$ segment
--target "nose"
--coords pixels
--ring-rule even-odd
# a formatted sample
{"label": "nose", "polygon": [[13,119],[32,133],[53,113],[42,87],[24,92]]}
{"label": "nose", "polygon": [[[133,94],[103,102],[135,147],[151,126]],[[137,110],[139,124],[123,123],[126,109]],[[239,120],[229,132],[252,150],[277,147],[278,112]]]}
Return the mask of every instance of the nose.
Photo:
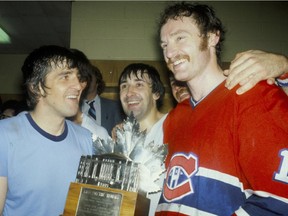
{"label": "nose", "polygon": [[129,96],[134,95],[135,91],[134,92],[134,87],[132,86],[128,86],[127,89],[126,93],[126,97],[131,97]]}
{"label": "nose", "polygon": [[84,89],[85,88],[87,83],[86,82],[80,81],[79,77],[77,75],[73,80],[73,85],[75,89],[79,90],[79,91]]}
{"label": "nose", "polygon": [[165,49],[163,50],[165,58],[170,59],[174,57],[174,55],[175,57],[177,52],[176,45],[175,47],[172,43],[168,43],[170,44],[167,44]]}

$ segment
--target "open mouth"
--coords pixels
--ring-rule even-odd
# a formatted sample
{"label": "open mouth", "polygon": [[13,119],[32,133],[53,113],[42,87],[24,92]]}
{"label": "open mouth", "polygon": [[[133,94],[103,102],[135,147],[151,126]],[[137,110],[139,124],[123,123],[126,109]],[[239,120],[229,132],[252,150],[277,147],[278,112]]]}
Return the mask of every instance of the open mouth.
{"label": "open mouth", "polygon": [[178,60],[174,62],[173,61],[173,66],[176,66],[188,60],[186,59],[180,59]]}
{"label": "open mouth", "polygon": [[140,103],[140,101],[136,100],[138,101],[127,101],[127,106],[129,110],[133,110],[134,108],[135,110],[136,106],[137,108]]}

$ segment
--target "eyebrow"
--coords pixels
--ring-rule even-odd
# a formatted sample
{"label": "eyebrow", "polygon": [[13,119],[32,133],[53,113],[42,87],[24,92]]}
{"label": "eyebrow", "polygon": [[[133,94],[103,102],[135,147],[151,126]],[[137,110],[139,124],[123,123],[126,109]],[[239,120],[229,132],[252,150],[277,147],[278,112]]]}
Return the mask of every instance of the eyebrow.
{"label": "eyebrow", "polygon": [[[169,36],[173,36],[171,37],[176,36],[183,33],[187,33],[188,35],[188,32],[184,30],[179,29],[179,30],[176,31],[169,34]],[[160,45],[164,43],[166,43],[162,40],[160,40]]]}
{"label": "eyebrow", "polygon": [[73,71],[69,69],[64,69],[66,70],[62,70],[57,74],[59,75],[63,75],[68,74],[73,72]]}

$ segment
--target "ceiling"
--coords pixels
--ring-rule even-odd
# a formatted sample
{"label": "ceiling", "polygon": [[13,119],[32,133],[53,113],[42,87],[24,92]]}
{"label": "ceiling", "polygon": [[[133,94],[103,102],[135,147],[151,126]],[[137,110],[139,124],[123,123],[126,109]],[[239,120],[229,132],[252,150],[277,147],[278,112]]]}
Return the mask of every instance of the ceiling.
{"label": "ceiling", "polygon": [[47,45],[51,44],[69,47],[70,43],[71,15],[71,9],[72,1],[0,1],[0,27],[11,37],[11,44],[0,44],[0,54],[25,54],[29,53],[34,49],[42,45]]}

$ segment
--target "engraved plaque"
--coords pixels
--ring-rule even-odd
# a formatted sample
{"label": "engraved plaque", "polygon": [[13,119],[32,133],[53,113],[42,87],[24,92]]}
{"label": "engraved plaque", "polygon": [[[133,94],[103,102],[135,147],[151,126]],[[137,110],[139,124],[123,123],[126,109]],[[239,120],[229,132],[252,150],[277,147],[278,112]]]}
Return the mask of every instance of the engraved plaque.
{"label": "engraved plaque", "polygon": [[106,191],[89,188],[82,188],[81,191],[79,199],[78,206],[76,212],[76,216],[119,216],[120,214],[120,210],[122,202],[122,194]]}

